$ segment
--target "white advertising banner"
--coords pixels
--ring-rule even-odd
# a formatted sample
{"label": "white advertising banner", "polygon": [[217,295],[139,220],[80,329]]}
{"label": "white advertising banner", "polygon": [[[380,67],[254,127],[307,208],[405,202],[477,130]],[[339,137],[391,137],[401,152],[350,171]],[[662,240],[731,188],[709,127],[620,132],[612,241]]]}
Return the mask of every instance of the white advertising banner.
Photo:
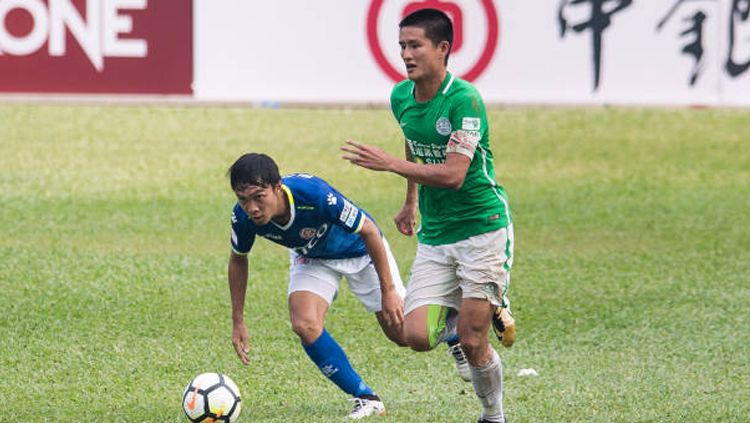
{"label": "white advertising banner", "polygon": [[195,0],[195,95],[198,99],[261,102],[315,102],[386,103],[393,83],[405,76],[399,54],[398,23],[403,16],[416,8],[431,7],[445,11],[454,21],[455,39],[448,69],[477,85],[488,103],[681,105],[750,105],[750,0],[543,0],[525,1],[503,0],[289,0],[267,1],[227,0]]}
{"label": "white advertising banner", "polygon": [[0,93],[76,93],[182,95],[208,101],[234,101],[256,103],[387,103],[392,85],[405,77],[398,46],[398,23],[408,12],[428,6],[445,11],[454,22],[455,36],[448,69],[478,86],[487,103],[526,104],[593,104],[750,106],[750,0],[217,0],[0,0]]}

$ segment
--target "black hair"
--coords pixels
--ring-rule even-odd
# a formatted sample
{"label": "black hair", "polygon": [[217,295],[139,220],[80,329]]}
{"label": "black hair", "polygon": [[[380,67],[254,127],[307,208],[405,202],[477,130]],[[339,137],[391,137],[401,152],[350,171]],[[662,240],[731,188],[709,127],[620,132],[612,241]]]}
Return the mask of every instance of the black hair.
{"label": "black hair", "polygon": [[248,186],[255,186],[264,187],[276,185],[281,179],[277,165],[272,158],[264,154],[258,153],[249,153],[241,156],[232,164],[227,173],[229,175],[231,187],[235,191],[240,190]]}
{"label": "black hair", "polygon": [[446,65],[453,45],[453,26],[451,21],[445,13],[439,10],[427,8],[415,11],[403,18],[399,24],[399,28],[411,26],[424,28],[426,38],[430,39],[435,46],[438,46],[441,41],[447,41],[449,45],[448,53],[445,58]]}

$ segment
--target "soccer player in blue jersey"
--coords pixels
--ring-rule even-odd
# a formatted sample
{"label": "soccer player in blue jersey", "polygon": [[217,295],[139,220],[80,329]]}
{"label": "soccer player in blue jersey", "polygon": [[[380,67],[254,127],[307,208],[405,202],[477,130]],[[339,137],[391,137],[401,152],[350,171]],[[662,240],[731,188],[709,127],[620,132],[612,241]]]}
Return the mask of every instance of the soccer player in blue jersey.
{"label": "soccer player in blue jersey", "polygon": [[249,364],[249,337],[244,321],[244,305],[248,276],[248,255],[257,235],[289,248],[290,259],[288,303],[293,331],[300,337],[303,349],[324,375],[352,397],[353,407],[347,418],[359,419],[375,414],[382,415],[385,409],[382,401],[353,368],[344,351],[324,327],[325,316],[337,292],[342,275],[346,277],[351,290],[369,312],[374,312],[385,335],[395,343],[402,346],[403,298],[405,291],[397,266],[386,241],[371,216],[323,180],[312,175],[298,174],[281,177],[274,161],[268,155],[252,153],[240,156],[229,169],[230,183],[238,201],[233,210],[231,225],[231,252],[228,269],[233,321],[232,343],[242,363]]}

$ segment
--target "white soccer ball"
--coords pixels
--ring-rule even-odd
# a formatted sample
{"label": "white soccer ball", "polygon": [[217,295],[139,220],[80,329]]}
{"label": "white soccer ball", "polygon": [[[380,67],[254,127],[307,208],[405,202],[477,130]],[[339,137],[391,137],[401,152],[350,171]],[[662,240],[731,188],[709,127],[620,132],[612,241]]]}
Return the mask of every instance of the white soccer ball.
{"label": "white soccer ball", "polygon": [[227,422],[232,423],[236,421],[240,414],[241,408],[240,392],[236,384],[227,376],[217,373],[204,373],[195,377],[187,386],[182,396],[182,407],[187,417],[192,422],[208,423]]}

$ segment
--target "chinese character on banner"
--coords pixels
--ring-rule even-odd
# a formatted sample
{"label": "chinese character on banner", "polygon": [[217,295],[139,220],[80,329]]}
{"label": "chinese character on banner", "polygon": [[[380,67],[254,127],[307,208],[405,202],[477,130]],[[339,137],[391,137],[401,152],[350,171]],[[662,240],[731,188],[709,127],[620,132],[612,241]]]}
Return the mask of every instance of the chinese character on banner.
{"label": "chinese character on banner", "polygon": [[[591,31],[593,48],[592,54],[593,58],[594,82],[593,91],[597,90],[600,82],[602,47],[602,39],[604,31],[612,24],[612,16],[628,7],[632,5],[632,0],[561,0],[558,12],[558,20],[560,27],[560,38],[564,37],[569,28],[578,33],[589,30]],[[566,13],[567,7],[574,7],[587,4],[590,9],[590,15],[588,19],[580,22],[569,22]]]}
{"label": "chinese character on banner", "polygon": [[[698,80],[705,66],[704,60],[704,48],[703,37],[704,25],[708,15],[702,4],[694,5],[688,16],[683,17],[682,20],[686,25],[679,34],[679,37],[685,39],[686,43],[681,50],[683,54],[692,56],[694,60],[694,64],[690,74],[689,85],[694,86]],[[672,6],[665,16],[658,22],[656,29],[659,33],[664,27],[687,0],[677,0]],[[697,0],[697,2],[713,2],[717,0]]]}
{"label": "chinese character on banner", "polygon": [[[718,0],[677,0],[666,14],[658,23],[656,29],[658,33],[678,12],[681,12],[682,20],[686,25],[678,35],[687,41],[680,52],[693,57],[695,62],[691,72],[689,82],[690,86],[694,86],[700,77],[705,65],[703,58],[704,50],[704,44],[703,37],[706,20],[711,18],[708,11],[705,7],[708,2],[714,2]],[[750,0],[731,0],[728,19],[728,49],[725,70],[730,77],[736,78],[746,72],[750,66]],[[681,7],[689,2],[694,4],[690,7]]]}
{"label": "chinese character on banner", "polygon": [[726,70],[733,79],[747,71],[750,66],[750,0],[732,0],[730,11],[729,30],[729,39],[727,61],[725,65]]}

